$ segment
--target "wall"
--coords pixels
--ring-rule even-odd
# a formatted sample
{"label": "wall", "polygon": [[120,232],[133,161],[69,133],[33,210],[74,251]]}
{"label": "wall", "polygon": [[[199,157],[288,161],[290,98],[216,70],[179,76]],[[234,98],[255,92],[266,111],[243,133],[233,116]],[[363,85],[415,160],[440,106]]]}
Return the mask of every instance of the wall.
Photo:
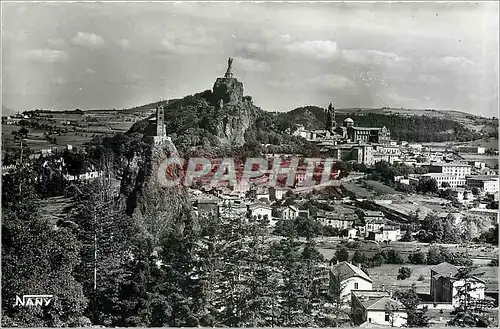
{"label": "wall", "polygon": [[[367,321],[369,321],[369,323],[371,318],[371,322],[371,323],[376,324],[386,325],[390,326],[392,322],[389,322],[385,321],[385,311],[372,311],[368,310],[367,313]],[[405,312],[394,312],[393,319],[394,317],[394,324],[393,322],[394,327],[401,327],[406,324],[406,318],[407,316]]]}
{"label": "wall", "polygon": [[[477,299],[484,299],[485,284],[478,282],[474,282],[476,283],[471,283],[471,289],[469,292],[470,297]],[[460,302],[458,298],[457,293],[461,287],[465,284],[465,280],[461,280],[459,281],[455,281],[453,284],[453,306],[459,306]]]}
{"label": "wall", "polygon": [[[372,283],[362,278],[358,277],[352,277],[342,282],[344,286],[341,296],[344,300],[345,301],[349,301],[351,297],[350,296],[352,290],[367,290],[372,290]],[[355,283],[358,283],[358,288],[356,289],[355,288]]]}

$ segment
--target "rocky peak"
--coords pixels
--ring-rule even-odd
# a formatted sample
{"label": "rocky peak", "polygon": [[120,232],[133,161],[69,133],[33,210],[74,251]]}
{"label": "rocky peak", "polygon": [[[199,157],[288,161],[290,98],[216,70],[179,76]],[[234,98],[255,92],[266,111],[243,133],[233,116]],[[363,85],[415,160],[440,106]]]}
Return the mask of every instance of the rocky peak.
{"label": "rocky peak", "polygon": [[235,78],[230,78],[225,77],[221,78],[217,78],[215,83],[213,87],[213,93],[214,101],[218,105],[222,99],[223,104],[237,104],[242,102],[243,98],[243,83],[239,81]]}

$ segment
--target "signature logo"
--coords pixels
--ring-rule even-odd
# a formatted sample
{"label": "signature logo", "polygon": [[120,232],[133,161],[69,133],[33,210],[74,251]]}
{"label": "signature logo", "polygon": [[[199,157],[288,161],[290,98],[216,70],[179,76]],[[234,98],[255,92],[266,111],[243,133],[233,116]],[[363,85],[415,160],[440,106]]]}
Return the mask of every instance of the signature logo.
{"label": "signature logo", "polygon": [[48,306],[52,300],[53,296],[54,295],[23,295],[22,298],[17,295],[16,294],[16,298],[14,306],[33,307]]}

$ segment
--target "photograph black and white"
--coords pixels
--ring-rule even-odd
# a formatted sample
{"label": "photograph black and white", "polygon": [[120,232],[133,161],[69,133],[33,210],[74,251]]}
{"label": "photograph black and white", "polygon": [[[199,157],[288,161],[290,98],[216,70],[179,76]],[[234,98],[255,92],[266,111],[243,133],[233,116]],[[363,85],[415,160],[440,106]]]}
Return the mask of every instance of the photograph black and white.
{"label": "photograph black and white", "polygon": [[499,221],[498,124],[499,98],[499,2],[147,2],[1,2],[2,99],[1,146],[1,327],[368,327],[498,327],[498,225]]}

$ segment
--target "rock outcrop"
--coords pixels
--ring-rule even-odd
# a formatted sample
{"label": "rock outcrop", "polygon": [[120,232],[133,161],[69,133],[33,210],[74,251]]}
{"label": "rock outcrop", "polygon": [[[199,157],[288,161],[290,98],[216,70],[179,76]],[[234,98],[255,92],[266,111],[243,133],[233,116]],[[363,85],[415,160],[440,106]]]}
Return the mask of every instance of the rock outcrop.
{"label": "rock outcrop", "polygon": [[127,213],[138,220],[151,237],[154,244],[158,243],[160,238],[173,230],[183,231],[186,226],[192,227],[193,220],[190,203],[186,189],[181,186],[165,187],[160,184],[158,177],[160,169],[160,165],[166,158],[179,156],[173,142],[167,141],[161,144],[154,144],[145,136],[144,147],[130,158],[123,172],[121,187],[121,193],[127,205]]}

